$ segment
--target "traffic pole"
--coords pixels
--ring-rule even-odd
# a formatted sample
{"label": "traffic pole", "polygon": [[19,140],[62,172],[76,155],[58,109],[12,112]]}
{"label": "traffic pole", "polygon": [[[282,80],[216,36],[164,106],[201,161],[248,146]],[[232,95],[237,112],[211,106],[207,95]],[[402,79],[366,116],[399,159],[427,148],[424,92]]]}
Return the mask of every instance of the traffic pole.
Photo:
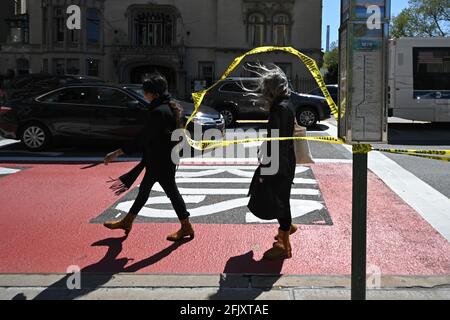
{"label": "traffic pole", "polygon": [[353,153],[353,177],[352,200],[352,253],[351,298],[353,300],[366,300],[366,268],[367,214],[367,183],[368,161],[368,153]]}

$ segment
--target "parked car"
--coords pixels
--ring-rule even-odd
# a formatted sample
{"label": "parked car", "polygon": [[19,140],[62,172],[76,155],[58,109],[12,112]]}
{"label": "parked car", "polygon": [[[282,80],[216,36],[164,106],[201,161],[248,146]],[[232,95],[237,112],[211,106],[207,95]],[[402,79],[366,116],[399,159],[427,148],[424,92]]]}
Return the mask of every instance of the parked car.
{"label": "parked car", "polygon": [[64,75],[42,74],[31,74],[17,77],[5,84],[4,95],[4,100],[23,98],[46,92],[64,85],[87,83],[104,83],[103,81],[97,78],[80,75]]}
{"label": "parked car", "polygon": [[[326,85],[327,88],[331,96],[336,104],[338,103],[338,85],[336,84],[332,85]],[[317,87],[308,93],[308,94],[318,96],[324,97],[323,93],[319,87]]]}
{"label": "parked car", "polygon": [[[99,140],[111,142],[122,142],[131,140],[139,133],[143,126],[142,114],[149,103],[133,90],[126,86],[117,86],[98,84],[80,84],[78,85],[67,85],[45,93],[22,99],[9,100],[6,104],[0,107],[0,134],[7,138],[21,140],[28,149],[38,151],[49,147],[58,140],[77,142],[91,140]],[[193,122],[202,126],[203,130],[207,128],[214,128],[224,131],[224,120],[217,111],[202,107],[202,111]],[[192,104],[182,103],[185,110],[184,119],[191,115],[193,110]]]}
{"label": "parked car", "polygon": [[[251,120],[268,119],[269,113],[269,105],[262,100],[248,94],[244,88],[249,89],[253,89],[257,87],[256,78],[228,78],[219,82],[215,88],[206,95],[204,103],[220,112],[224,118],[226,127],[233,126],[238,120],[251,119]],[[298,93],[293,91],[291,95],[291,100],[297,120],[300,125],[308,128],[314,126],[318,122],[329,118],[331,114],[330,109],[325,99],[321,97]]]}
{"label": "parked car", "polygon": [[[223,134],[225,129],[225,121],[223,117],[220,113],[213,109],[207,106],[202,104],[199,109],[188,128],[189,132],[194,130],[193,125],[197,124],[201,126],[202,131],[205,131],[209,129],[219,129]],[[183,101],[176,98],[178,97],[172,97],[183,107],[183,123],[185,124],[190,117],[194,113],[195,107],[194,103]],[[132,90],[135,94],[139,95],[143,99],[145,99],[142,85],[134,84],[126,84],[121,87],[127,90]]]}

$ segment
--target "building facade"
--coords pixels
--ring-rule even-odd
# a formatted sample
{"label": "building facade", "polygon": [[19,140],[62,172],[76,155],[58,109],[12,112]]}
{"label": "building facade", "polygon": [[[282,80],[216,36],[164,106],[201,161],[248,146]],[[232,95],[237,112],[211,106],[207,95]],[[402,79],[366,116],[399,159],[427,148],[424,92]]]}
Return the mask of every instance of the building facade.
{"label": "building facade", "polygon": [[[35,73],[82,74],[101,78],[108,81],[125,83],[140,82],[147,72],[159,71],[168,78],[171,91],[180,97],[186,97],[191,92],[218,79],[235,57],[255,47],[265,45],[291,46],[321,62],[322,58],[321,46],[322,0],[153,0],[22,0],[21,12],[7,18],[8,34],[0,52],[0,73],[4,74],[9,70],[14,70],[16,74]],[[283,52],[248,57],[245,62],[274,62],[286,72],[298,90],[303,91],[314,85],[308,72],[299,60]],[[81,8],[81,30],[69,30],[66,25],[68,6],[76,4]],[[248,70],[240,68],[232,75],[239,76],[248,76]]]}
{"label": "building facade", "polygon": [[[1,1],[0,4],[0,44],[5,43],[6,43],[9,32],[9,27],[6,20],[7,19],[15,15],[16,9],[21,9],[15,7],[19,4],[18,3],[17,1]],[[17,10],[19,12],[21,11]]]}

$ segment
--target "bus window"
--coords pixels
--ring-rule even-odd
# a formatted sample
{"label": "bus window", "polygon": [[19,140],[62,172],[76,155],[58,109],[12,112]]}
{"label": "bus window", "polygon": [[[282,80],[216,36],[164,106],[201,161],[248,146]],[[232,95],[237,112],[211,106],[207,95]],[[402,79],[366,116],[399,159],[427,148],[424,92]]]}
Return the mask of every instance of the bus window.
{"label": "bus window", "polygon": [[422,48],[413,48],[413,63],[414,99],[450,99],[450,48],[436,48],[438,47],[428,48],[424,47]]}

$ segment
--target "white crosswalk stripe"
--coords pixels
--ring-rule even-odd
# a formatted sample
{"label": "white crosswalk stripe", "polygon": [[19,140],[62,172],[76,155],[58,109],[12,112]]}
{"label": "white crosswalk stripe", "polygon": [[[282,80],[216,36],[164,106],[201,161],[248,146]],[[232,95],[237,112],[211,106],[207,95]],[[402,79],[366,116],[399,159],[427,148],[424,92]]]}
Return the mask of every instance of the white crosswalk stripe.
{"label": "white crosswalk stripe", "polygon": [[[198,218],[214,220],[214,217],[230,216],[230,220],[236,220],[235,216],[240,215],[240,223],[274,223],[274,221],[262,221],[251,214],[248,210],[247,206],[249,199],[247,195],[249,186],[255,170],[256,166],[197,166],[197,171],[188,166],[181,166],[177,173],[177,183],[185,201],[192,218]],[[291,210],[293,219],[300,218],[310,214],[321,212],[317,215],[323,215],[324,210],[328,214],[317,183],[309,167],[297,166],[295,184],[292,189],[291,196]],[[145,206],[139,213],[140,217],[152,219],[175,219],[176,217],[170,202],[160,185],[156,183],[152,189],[152,193]],[[137,192],[134,189],[134,195],[118,203],[112,208],[124,214],[130,210]],[[220,183],[220,188],[215,187]],[[117,217],[121,213],[113,215]]]}

